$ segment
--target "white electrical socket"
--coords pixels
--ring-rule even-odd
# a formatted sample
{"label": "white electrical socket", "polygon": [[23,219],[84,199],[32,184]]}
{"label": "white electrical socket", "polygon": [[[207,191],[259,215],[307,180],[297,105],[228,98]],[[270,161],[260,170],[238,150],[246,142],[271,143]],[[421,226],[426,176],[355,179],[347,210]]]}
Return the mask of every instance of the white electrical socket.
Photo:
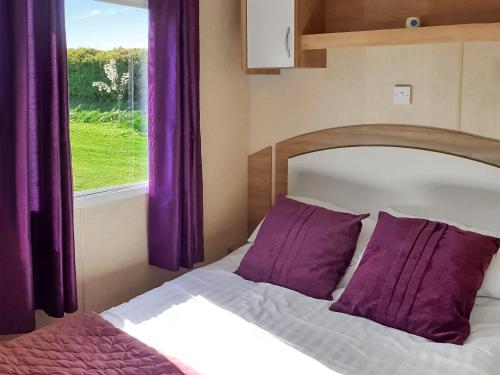
{"label": "white electrical socket", "polygon": [[394,88],[393,103],[396,104],[411,104],[412,92],[412,86],[410,85],[395,85]]}

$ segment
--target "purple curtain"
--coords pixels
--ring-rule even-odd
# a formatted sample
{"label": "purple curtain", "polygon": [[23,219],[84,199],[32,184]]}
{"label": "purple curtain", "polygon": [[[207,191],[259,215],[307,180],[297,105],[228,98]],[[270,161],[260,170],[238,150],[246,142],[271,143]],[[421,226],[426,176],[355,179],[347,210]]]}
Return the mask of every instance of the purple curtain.
{"label": "purple curtain", "polygon": [[203,213],[199,97],[199,0],[149,0],[149,67],[148,71],[149,97],[149,180],[148,235],[150,264],[170,270],[177,270],[181,267],[192,268],[194,263],[203,261]]}
{"label": "purple curtain", "polygon": [[77,308],[73,231],[72,182],[68,118],[67,76],[64,7],[63,0],[0,0],[0,334],[22,333],[35,328],[34,309],[44,309],[50,316],[61,317],[66,312],[74,312]]}

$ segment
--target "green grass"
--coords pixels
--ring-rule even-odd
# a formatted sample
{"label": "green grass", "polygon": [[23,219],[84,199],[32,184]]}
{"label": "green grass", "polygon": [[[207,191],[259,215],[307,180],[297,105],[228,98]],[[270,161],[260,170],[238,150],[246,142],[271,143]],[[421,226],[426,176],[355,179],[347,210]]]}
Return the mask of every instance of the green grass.
{"label": "green grass", "polygon": [[73,167],[74,191],[80,191],[147,181],[148,166],[147,149],[147,139],[146,135],[129,124],[115,121],[109,122],[81,122],[73,117],[70,124]]}

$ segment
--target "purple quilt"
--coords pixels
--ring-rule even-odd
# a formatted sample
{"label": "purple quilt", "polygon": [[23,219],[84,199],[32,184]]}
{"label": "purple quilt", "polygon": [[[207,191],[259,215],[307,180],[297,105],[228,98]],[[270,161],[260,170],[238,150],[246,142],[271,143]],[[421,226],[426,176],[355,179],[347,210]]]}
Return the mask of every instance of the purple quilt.
{"label": "purple quilt", "polygon": [[34,332],[0,344],[0,374],[32,375],[45,374],[55,375],[62,374],[68,375],[83,374],[113,374],[170,375],[194,374],[193,371],[171,361],[158,352],[120,330],[96,314],[90,313],[65,319],[57,323],[40,329]]}

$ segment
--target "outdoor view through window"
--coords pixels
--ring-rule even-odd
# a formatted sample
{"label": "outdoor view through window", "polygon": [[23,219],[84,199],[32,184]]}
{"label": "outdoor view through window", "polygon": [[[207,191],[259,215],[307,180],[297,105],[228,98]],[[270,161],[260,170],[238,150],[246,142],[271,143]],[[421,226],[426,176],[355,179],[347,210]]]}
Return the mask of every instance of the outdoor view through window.
{"label": "outdoor view through window", "polygon": [[73,164],[74,188],[76,192],[81,191],[107,188],[147,181],[147,116],[146,112],[147,98],[147,53],[148,13],[147,9],[126,6],[90,0],[65,0],[68,53],[69,94],[70,106],[70,130]]}

